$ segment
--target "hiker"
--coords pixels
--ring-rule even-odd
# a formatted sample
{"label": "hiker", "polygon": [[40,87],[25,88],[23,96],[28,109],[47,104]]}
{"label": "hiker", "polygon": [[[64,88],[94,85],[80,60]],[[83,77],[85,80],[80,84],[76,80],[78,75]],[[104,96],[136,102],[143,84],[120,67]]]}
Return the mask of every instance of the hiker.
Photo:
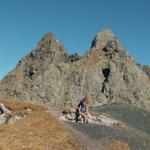
{"label": "hiker", "polygon": [[78,107],[76,110],[76,114],[75,112],[76,118],[75,119],[77,123],[79,121],[79,117],[80,115],[83,119],[84,123],[86,123],[87,107],[87,105],[89,102],[88,96],[87,95],[79,102]]}

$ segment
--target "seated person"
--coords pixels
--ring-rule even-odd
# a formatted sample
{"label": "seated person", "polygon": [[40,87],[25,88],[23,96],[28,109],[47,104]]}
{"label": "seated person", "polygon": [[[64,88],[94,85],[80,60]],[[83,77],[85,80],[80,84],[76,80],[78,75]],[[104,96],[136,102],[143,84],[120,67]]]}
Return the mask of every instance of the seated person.
{"label": "seated person", "polygon": [[87,110],[87,105],[89,102],[88,96],[87,95],[79,102],[78,107],[76,110],[76,118],[75,119],[77,123],[79,120],[79,115],[80,117],[80,114],[83,119],[85,124],[86,120]]}

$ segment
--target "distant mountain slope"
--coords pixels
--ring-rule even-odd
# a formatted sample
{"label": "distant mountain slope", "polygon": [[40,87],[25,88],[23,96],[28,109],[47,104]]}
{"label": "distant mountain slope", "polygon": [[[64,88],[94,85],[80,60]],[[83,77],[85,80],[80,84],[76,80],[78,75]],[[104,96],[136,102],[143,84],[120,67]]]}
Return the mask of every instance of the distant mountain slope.
{"label": "distant mountain slope", "polygon": [[129,55],[123,46],[119,43],[117,38],[110,30],[104,29],[96,35],[92,43],[90,50],[82,57],[78,56],[77,54],[69,56],[67,53],[67,51],[61,43],[57,40],[55,36],[48,32],[39,42],[36,48],[29,54],[20,60],[15,69],[8,74],[0,83],[0,98],[14,97],[25,100],[35,101],[49,105],[61,106],[76,105],[78,100],[82,98],[87,94],[91,96],[93,100],[94,106],[99,105],[115,103],[121,102],[139,106],[150,110],[150,81],[149,77],[142,68],[138,66],[136,61]]}

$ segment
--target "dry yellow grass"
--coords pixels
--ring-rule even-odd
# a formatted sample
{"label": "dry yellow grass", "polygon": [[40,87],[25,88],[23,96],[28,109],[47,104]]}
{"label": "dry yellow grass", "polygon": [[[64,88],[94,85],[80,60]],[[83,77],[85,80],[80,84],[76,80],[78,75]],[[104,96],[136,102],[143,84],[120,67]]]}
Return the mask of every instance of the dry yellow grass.
{"label": "dry yellow grass", "polygon": [[116,140],[112,142],[109,146],[109,150],[131,150],[128,144],[122,141]]}
{"label": "dry yellow grass", "polygon": [[[47,110],[44,106],[29,104],[31,103],[26,103],[14,100],[8,100],[4,101],[0,101],[1,102],[3,102],[6,106],[10,108],[13,113],[13,115],[16,114],[22,114],[22,113],[26,115],[26,119],[18,121],[14,124],[8,124],[0,125],[0,150],[79,150],[79,145],[76,138],[71,135],[71,133],[61,125],[57,122],[57,120],[53,117],[45,110]],[[26,108],[30,108],[33,112],[28,112]]]}

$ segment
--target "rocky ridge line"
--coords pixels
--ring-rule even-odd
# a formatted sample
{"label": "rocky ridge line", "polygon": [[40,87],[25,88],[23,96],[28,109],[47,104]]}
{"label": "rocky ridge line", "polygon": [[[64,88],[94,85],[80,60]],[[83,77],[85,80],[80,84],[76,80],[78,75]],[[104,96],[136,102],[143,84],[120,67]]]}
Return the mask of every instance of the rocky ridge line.
{"label": "rocky ridge line", "polygon": [[139,106],[148,109],[150,108],[150,82],[149,77],[142,68],[138,67],[136,61],[130,56],[123,46],[119,43],[117,37],[109,30],[105,29],[98,33],[92,42],[90,50],[82,57],[78,56],[78,54],[68,55],[67,51],[64,47],[56,38],[53,34],[47,33],[40,41],[35,49],[31,51],[31,53],[20,60],[15,69],[8,74],[0,83],[0,98],[4,98],[13,97],[25,100],[33,101],[49,105],[62,106],[72,106],[77,104],[79,100],[85,96],[86,94],[90,95],[93,100],[93,106],[102,105],[113,103],[127,103],[133,105]]}

